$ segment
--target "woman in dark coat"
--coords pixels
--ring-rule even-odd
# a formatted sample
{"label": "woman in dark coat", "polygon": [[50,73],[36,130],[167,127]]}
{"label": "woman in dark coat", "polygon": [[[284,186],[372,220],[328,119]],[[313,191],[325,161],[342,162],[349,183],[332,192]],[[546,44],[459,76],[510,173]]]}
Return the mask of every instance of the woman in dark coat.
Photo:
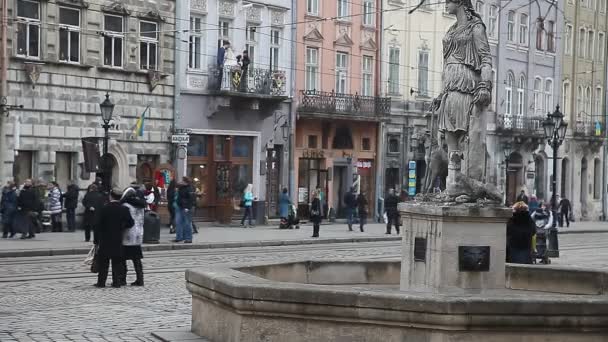
{"label": "woman in dark coat", "polygon": [[360,225],[360,231],[364,233],[364,225],[365,225],[368,213],[368,201],[365,196],[363,192],[362,191],[357,198],[357,208],[359,217]]}
{"label": "woman in dark coat", "polygon": [[16,187],[13,182],[8,182],[6,186],[3,189],[2,194],[2,198],[0,204],[0,212],[2,215],[3,235],[1,236],[4,238],[10,237],[11,238],[15,236],[16,232],[13,223],[17,209],[17,200]]}
{"label": "woman in dark coat", "polygon": [[516,202],[513,207],[513,215],[509,220],[507,224],[507,262],[523,264],[532,264],[532,238],[536,231],[536,226],[528,211],[528,206],[523,202]]}
{"label": "woman in dark coat", "polygon": [[313,193],[313,199],[311,204],[310,213],[310,218],[313,223],[313,233],[312,237],[314,238],[319,237],[320,224],[322,219],[322,207],[321,202],[319,198],[319,191],[315,190]]}
{"label": "woman in dark coat", "polygon": [[167,206],[170,216],[170,225],[169,223],[170,230],[170,234],[174,234],[176,229],[175,222],[175,209],[173,204],[175,199],[176,189],[176,184],[177,184],[175,179],[172,179],[170,183],[169,184],[167,191]]}
{"label": "woman in dark coat", "polygon": [[91,184],[88,189],[88,191],[83,198],[82,203],[85,209],[84,214],[83,227],[85,231],[85,241],[88,242],[90,241],[91,231],[95,231],[95,226],[98,221],[100,212],[106,202],[106,198],[103,193],[99,192],[98,188],[95,184]]}

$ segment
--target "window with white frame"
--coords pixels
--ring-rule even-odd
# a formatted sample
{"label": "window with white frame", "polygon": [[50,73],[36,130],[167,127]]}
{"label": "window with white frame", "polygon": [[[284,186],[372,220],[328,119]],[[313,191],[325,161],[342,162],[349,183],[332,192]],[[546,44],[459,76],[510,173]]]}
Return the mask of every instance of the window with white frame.
{"label": "window with white frame", "polygon": [[423,50],[419,50],[418,67],[418,95],[423,96],[428,96],[428,86],[429,64],[429,50],[425,49],[421,49]]}
{"label": "window with white frame", "polygon": [[400,70],[400,49],[396,47],[389,47],[389,62],[388,85],[388,93],[394,95],[399,94],[400,90],[399,88]]}
{"label": "window with white frame", "polygon": [[569,24],[566,24],[564,35],[565,35],[564,40],[564,51],[566,55],[571,55],[572,53],[573,33],[573,26]]}
{"label": "window with white frame", "polygon": [[577,109],[576,107],[577,114],[579,114],[584,111],[583,100],[583,95],[584,97],[583,91],[583,87],[579,85],[577,89]]}
{"label": "window with white frame", "polygon": [[579,33],[579,40],[578,38],[579,46],[579,57],[584,58],[585,56],[586,48],[587,48],[585,43],[586,39],[586,31],[584,28],[580,28]]}
{"label": "window with white frame", "polygon": [[475,11],[481,16],[482,20],[484,23],[486,22],[485,17],[485,4],[482,2],[484,1],[477,1],[475,4]]}
{"label": "window with white frame", "polygon": [[[248,53],[250,61],[250,67],[253,67],[255,60],[256,60],[257,46],[258,41],[257,26],[249,23],[246,26],[246,40],[245,49]],[[237,55],[240,54],[241,51],[238,51]]]}
{"label": "window with white frame", "polygon": [[606,0],[599,0],[599,9],[601,13],[606,13]]}
{"label": "window with white frame", "polygon": [[514,76],[509,71],[507,83],[505,88],[506,94],[506,105],[505,114],[510,116],[511,114],[512,116],[513,93],[513,88],[515,83]]}
{"label": "window with white frame", "polygon": [[[337,0],[337,7],[338,5],[337,13],[338,19],[341,19],[341,17],[345,17],[349,15],[349,7],[348,9],[349,0]],[[348,18],[343,18],[346,19]]]}
{"label": "window with white frame", "polygon": [[158,53],[159,35],[158,24],[154,22],[144,21],[140,21],[140,35],[139,39],[140,51],[140,69],[145,70],[158,70]]}
{"label": "window with white frame", "polygon": [[112,15],[104,15],[104,30],[103,34],[104,46],[104,65],[112,67],[123,67],[123,60],[124,26],[123,17]]}
{"label": "window with white frame", "polygon": [[232,33],[231,29],[232,25],[231,26],[231,21],[223,19],[220,19],[218,23],[218,48],[221,47],[225,45],[225,43],[229,43],[231,39],[231,33]]}
{"label": "window with white frame", "polygon": [[318,89],[319,83],[319,49],[311,47],[306,47],[306,65],[305,90],[314,90]]}
{"label": "window with white frame", "polygon": [[585,105],[585,111],[587,115],[591,115],[592,105],[592,94],[591,87],[587,87],[585,90],[585,99],[584,97]]}
{"label": "window with white frame", "polygon": [[536,50],[542,51],[544,50],[543,45],[544,35],[545,37],[544,19],[541,17],[539,17],[536,22]]}
{"label": "window with white frame", "polygon": [[59,31],[59,60],[67,62],[78,63],[80,60],[80,10],[72,8],[60,7],[59,10],[59,24],[60,22]]}
{"label": "window with white frame", "polygon": [[366,25],[373,25],[374,23],[374,16],[373,1],[371,0],[364,0],[363,3],[363,24]]}
{"label": "window with white frame", "polygon": [[189,46],[189,69],[199,70],[203,69],[202,60],[204,45],[204,39],[203,32],[202,28],[204,24],[204,16],[192,15],[190,17]]}
{"label": "window with white frame", "polygon": [[521,75],[519,81],[517,91],[517,102],[518,100],[517,109],[517,115],[522,116],[524,115],[525,109],[525,96],[526,80],[525,75]]}
{"label": "window with white frame", "polygon": [[362,56],[362,89],[361,94],[364,96],[373,96],[373,56]]}
{"label": "window with white frame", "polygon": [[604,32],[599,32],[598,35],[598,43],[596,49],[597,58],[596,56],[597,61],[599,61],[603,62],[604,60],[604,56],[605,42],[606,36]]}
{"label": "window with white frame", "polygon": [[553,21],[547,21],[545,26],[547,43],[546,42],[547,51],[550,52],[554,53],[556,51],[555,46],[555,22]]}
{"label": "window with white frame", "polygon": [[39,1],[17,0],[17,56],[40,58],[40,5]]}
{"label": "window with white frame", "polygon": [[543,96],[543,83],[541,78],[539,77],[535,77],[534,84],[534,91],[533,95],[534,99],[534,109],[535,115],[540,116],[544,115]]}
{"label": "window with white frame", "polygon": [[553,80],[551,79],[546,79],[545,82],[545,95],[544,93],[545,99],[545,104],[547,111],[552,111],[554,106],[553,101]]}
{"label": "window with white frame", "polygon": [[566,111],[570,111],[570,105],[571,87],[570,82],[564,80],[563,85],[562,94],[562,98],[563,110]]}
{"label": "window with white frame", "polygon": [[595,100],[595,107],[594,116],[599,117],[602,115],[602,105],[603,95],[602,88],[599,86],[596,87]]}
{"label": "window with white frame", "polygon": [[519,19],[519,44],[524,45],[528,45],[528,26],[529,28],[528,16],[527,14],[521,13]]}
{"label": "window with white frame", "polygon": [[315,16],[319,15],[319,0],[307,0],[307,14]]}
{"label": "window with white frame", "polygon": [[594,57],[594,32],[590,30],[588,31],[587,46],[587,51],[586,55],[588,59],[593,59]]}
{"label": "window with white frame", "polygon": [[492,4],[489,8],[488,30],[488,36],[492,38],[497,38],[498,28],[498,6]]}
{"label": "window with white frame", "polygon": [[507,38],[509,42],[515,42],[515,12],[513,11],[509,11],[507,15]]}
{"label": "window with white frame", "polygon": [[341,94],[346,94],[348,91],[348,54],[344,52],[336,52],[336,81],[335,92]]}
{"label": "window with white frame", "polygon": [[276,28],[271,29],[270,46],[270,59],[272,66],[272,70],[278,70],[279,63],[280,57],[280,50],[281,30]]}

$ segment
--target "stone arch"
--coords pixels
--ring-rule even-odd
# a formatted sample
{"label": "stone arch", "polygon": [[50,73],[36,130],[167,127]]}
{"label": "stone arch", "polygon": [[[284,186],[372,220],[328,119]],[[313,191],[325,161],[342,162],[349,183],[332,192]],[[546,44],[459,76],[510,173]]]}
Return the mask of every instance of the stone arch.
{"label": "stone arch", "polygon": [[570,160],[566,157],[565,156],[562,160],[561,165],[561,179],[560,186],[561,196],[567,198],[571,198],[570,194],[570,190],[568,186],[571,182],[570,177]]}
{"label": "stone arch", "polygon": [[113,166],[112,173],[112,178],[111,185],[121,188],[126,188],[130,184],[131,180],[129,174],[129,165],[128,156],[126,152],[122,146],[115,140],[111,140],[108,150],[108,153],[114,158],[115,162]]}
{"label": "stone arch", "polygon": [[534,187],[534,191],[538,199],[539,198],[547,198],[546,190],[547,188],[546,178],[547,172],[547,160],[543,154],[537,154],[534,160],[535,170]]}

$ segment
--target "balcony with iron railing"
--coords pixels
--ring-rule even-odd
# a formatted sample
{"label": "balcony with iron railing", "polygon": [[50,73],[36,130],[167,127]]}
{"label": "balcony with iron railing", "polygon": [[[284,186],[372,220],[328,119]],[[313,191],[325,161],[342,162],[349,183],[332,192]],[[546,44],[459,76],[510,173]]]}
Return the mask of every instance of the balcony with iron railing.
{"label": "balcony with iron railing", "polygon": [[244,74],[240,66],[225,66],[223,69],[216,66],[209,66],[209,72],[208,89],[210,92],[221,93],[225,95],[230,95],[244,97],[262,98],[282,100],[288,97],[288,93],[286,89],[287,85],[286,72],[282,70],[274,70],[251,67],[250,66]]}
{"label": "balcony with iron railing", "polygon": [[545,118],[540,116],[530,117],[514,115],[497,114],[496,121],[496,128],[495,130],[497,134],[508,135],[515,137],[544,138],[544,133],[542,123]]}
{"label": "balcony with iron railing", "polygon": [[361,96],[357,94],[344,94],[332,92],[324,92],[313,90],[301,90],[300,95],[298,109],[300,114],[322,117],[329,117],[333,118],[338,117],[367,120],[380,120],[391,114],[391,99],[388,97],[366,96]]}
{"label": "balcony with iron railing", "polygon": [[572,128],[572,132],[574,137],[580,139],[588,140],[601,141],[604,139],[604,134],[605,124],[598,120],[594,121],[590,120],[577,120]]}

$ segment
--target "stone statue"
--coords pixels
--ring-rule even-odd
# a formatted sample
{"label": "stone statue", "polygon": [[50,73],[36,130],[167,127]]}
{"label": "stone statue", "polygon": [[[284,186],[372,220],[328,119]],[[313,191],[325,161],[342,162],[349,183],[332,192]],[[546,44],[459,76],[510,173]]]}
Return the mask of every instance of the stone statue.
{"label": "stone statue", "polygon": [[[484,23],[474,9],[470,0],[447,0],[447,11],[456,16],[457,21],[448,31],[443,39],[444,70],[443,75],[443,92],[433,101],[433,108],[439,115],[439,129],[445,136],[448,148],[448,174],[446,188],[448,194],[453,197],[466,196],[481,196],[499,201],[503,196],[490,185],[483,184],[485,164],[485,121],[486,108],[491,103],[492,85],[492,60]],[[461,165],[466,150],[467,154],[466,167],[466,174],[462,174]]]}

